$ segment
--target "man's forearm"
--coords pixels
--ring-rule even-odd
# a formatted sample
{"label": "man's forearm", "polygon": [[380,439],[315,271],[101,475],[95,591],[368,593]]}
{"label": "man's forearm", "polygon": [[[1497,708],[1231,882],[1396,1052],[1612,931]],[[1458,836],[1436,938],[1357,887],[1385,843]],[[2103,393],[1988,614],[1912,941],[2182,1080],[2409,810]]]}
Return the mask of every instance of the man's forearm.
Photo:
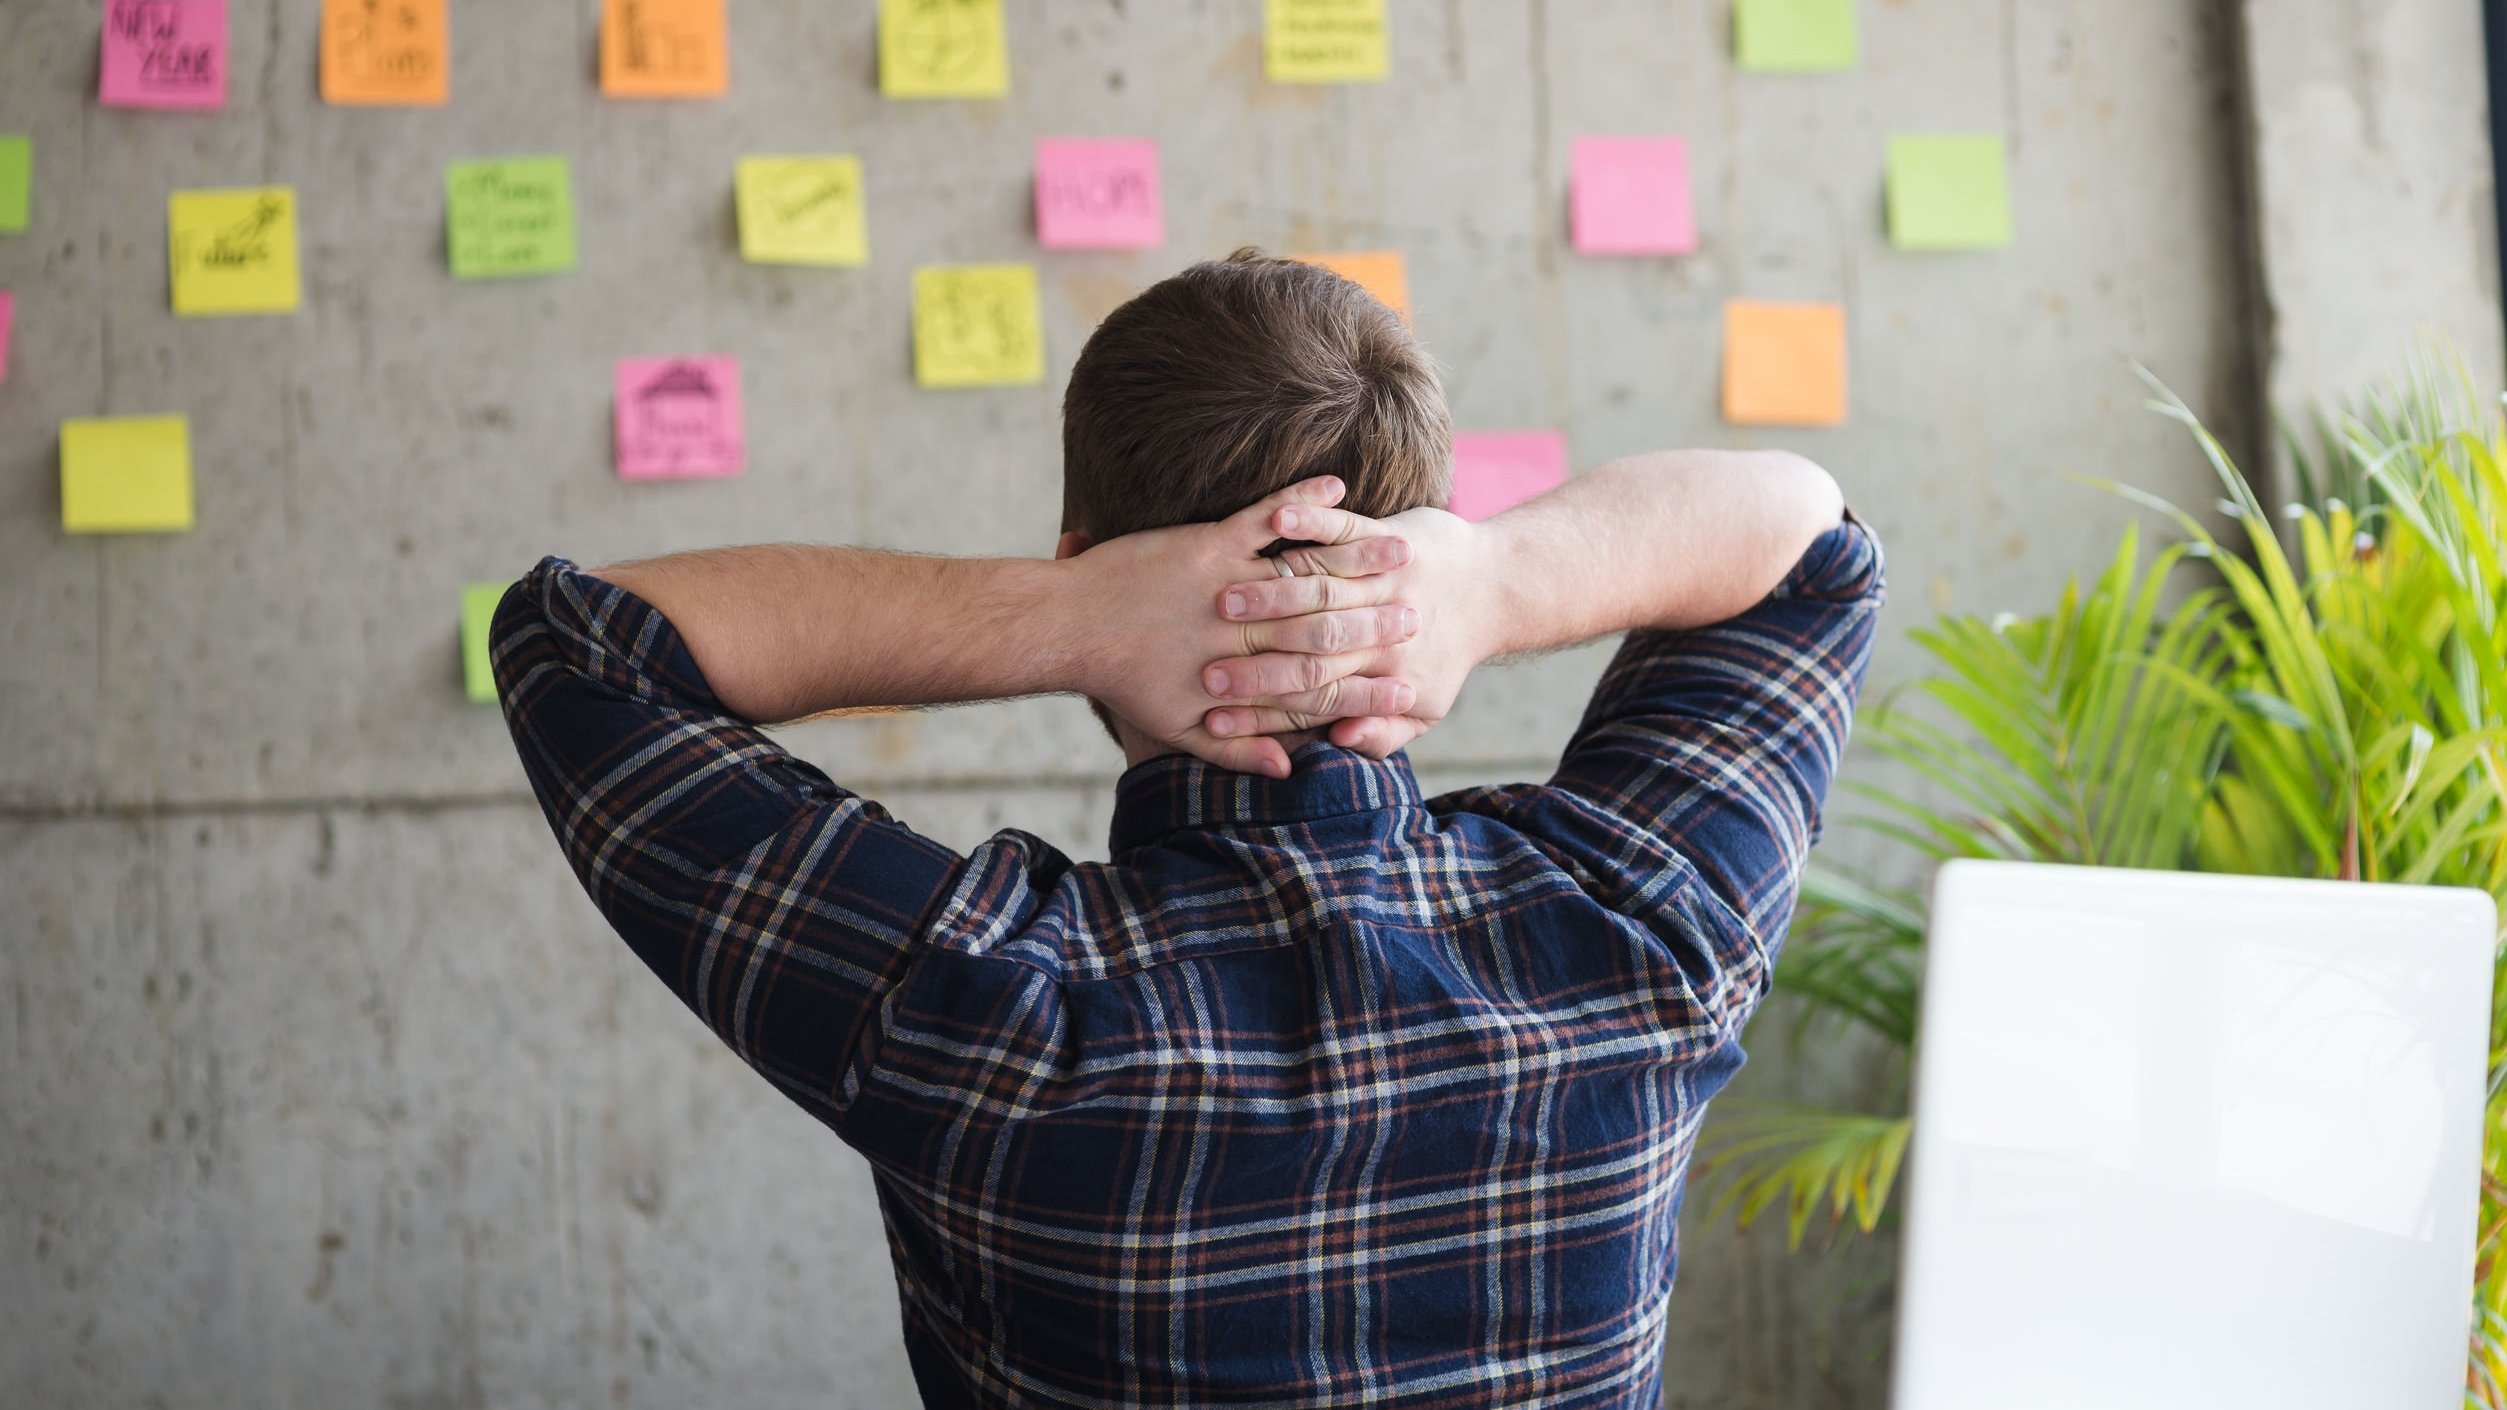
{"label": "man's forearm", "polygon": [[1080,689],[1073,667],[1085,651],[1065,608],[1064,565],[1017,558],[948,558],[840,547],[770,545],[693,552],[598,570],[596,575],[645,599],[676,627],[725,710],[752,722],[773,723],[844,707],[944,703]]}
{"label": "man's forearm", "polygon": [[1698,627],[1741,613],[1772,591],[1820,535],[1841,522],[1843,496],[1825,470],[1787,452],[1665,451],[1611,462],[1487,522],[1497,604],[1485,616],[1493,638],[1481,645],[1485,658],[1542,650],[1629,629]]}

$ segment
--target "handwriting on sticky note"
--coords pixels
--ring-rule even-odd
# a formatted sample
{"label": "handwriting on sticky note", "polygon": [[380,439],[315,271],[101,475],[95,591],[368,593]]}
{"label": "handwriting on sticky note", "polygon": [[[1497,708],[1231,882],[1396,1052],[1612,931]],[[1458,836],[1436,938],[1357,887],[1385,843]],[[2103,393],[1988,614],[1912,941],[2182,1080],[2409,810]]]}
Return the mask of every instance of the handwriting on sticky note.
{"label": "handwriting on sticky note", "polygon": [[1039,242],[1049,248],[1145,249],[1163,245],[1165,237],[1157,143],[1143,139],[1080,139],[1046,138],[1036,146],[1036,217]]}
{"label": "handwriting on sticky note", "polygon": [[99,98],[107,106],[170,109],[213,109],[224,106],[228,63],[228,33],[225,0],[107,0],[101,41]]}
{"label": "handwriting on sticky note", "polygon": [[0,287],[0,384],[7,381],[10,346],[13,323],[13,291]]}
{"label": "handwriting on sticky note", "polygon": [[1479,521],[1563,484],[1569,472],[1565,436],[1557,430],[1526,430],[1500,432],[1458,433],[1453,436],[1453,487],[1448,509],[1466,520]]}
{"label": "handwriting on sticky note", "polygon": [[743,258],[751,262],[839,266],[864,264],[868,258],[861,164],[854,155],[742,157],[735,167],[735,194]]}
{"label": "handwriting on sticky note", "polygon": [[1691,253],[1698,247],[1686,140],[1670,137],[1578,137],[1572,148],[1571,228],[1574,247],[1582,253],[1617,255],[1670,255]]}
{"label": "handwriting on sticky note", "polygon": [[504,582],[477,582],[464,585],[460,600],[460,636],[466,697],[473,703],[492,703],[497,700],[492,651],[494,617],[511,584]]}
{"label": "handwriting on sticky note", "polygon": [[709,97],[722,95],[728,88],[728,41],[724,0],[604,0],[600,43],[602,92],[612,97]]}
{"label": "handwriting on sticky note", "polygon": [[999,97],[1008,91],[1008,52],[1001,0],[880,0],[878,28],[880,87],[890,97],[935,98]]}
{"label": "handwriting on sticky note", "polygon": [[533,157],[452,163],[446,173],[448,257],[454,276],[465,279],[514,276],[571,270],[576,254],[569,171],[564,157]]}
{"label": "handwriting on sticky note", "polygon": [[326,0],[323,9],[321,91],[327,103],[349,105],[440,105],[448,100],[449,66],[446,0]]}
{"label": "handwriting on sticky note", "polygon": [[193,522],[191,463],[187,417],[172,416],[74,419],[62,422],[60,433],[60,469],[64,530],[71,532],[169,532],[190,530]]}
{"label": "handwriting on sticky note", "polygon": [[917,382],[933,388],[1028,384],[1044,379],[1043,341],[1037,280],[1034,266],[1022,264],[973,264],[919,267],[914,274],[914,339]]}
{"label": "handwriting on sticky note", "polygon": [[1278,83],[1342,83],[1383,80],[1389,72],[1389,25],[1385,0],[1265,0],[1265,66],[1267,78]]}
{"label": "handwriting on sticky note", "polygon": [[1359,285],[1407,321],[1411,317],[1404,255],[1398,251],[1351,251],[1331,253],[1295,255],[1294,259],[1328,269]]}
{"label": "handwriting on sticky note", "polygon": [[169,257],[173,311],[180,317],[291,312],[298,307],[300,295],[294,191],[286,186],[173,192],[169,199]]}
{"label": "handwriting on sticky note", "polygon": [[617,474],[628,479],[721,477],[740,474],[746,465],[739,366],[733,357],[709,356],[689,358],[621,358],[615,369],[615,438]]}
{"label": "handwriting on sticky note", "polygon": [[1893,135],[1888,142],[1887,201],[1891,242],[1903,249],[1933,251],[1990,249],[2009,245],[2013,237],[2004,140],[1995,133]]}
{"label": "handwriting on sticky note", "polygon": [[28,228],[30,216],[32,173],[32,139],[24,134],[0,135],[0,232],[22,232]]}
{"label": "handwriting on sticky note", "polygon": [[1839,303],[1782,302],[1735,299],[1724,306],[1723,407],[1725,420],[1734,424],[1818,427],[1840,425],[1847,419],[1847,357],[1845,309]]}
{"label": "handwriting on sticky note", "polygon": [[1801,72],[1852,69],[1857,61],[1856,0],[1736,0],[1733,16],[1736,57],[1741,69],[1762,72]]}

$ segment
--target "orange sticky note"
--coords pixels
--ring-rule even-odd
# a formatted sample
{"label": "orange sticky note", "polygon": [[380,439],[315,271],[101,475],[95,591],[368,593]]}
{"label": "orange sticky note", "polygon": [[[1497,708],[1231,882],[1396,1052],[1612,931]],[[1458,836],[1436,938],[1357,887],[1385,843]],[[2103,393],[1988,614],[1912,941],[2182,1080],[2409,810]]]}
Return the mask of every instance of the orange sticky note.
{"label": "orange sticky note", "polygon": [[1725,305],[1723,368],[1723,417],[1730,423],[1747,425],[1836,426],[1847,420],[1847,359],[1845,310],[1839,303],[1773,302],[1735,299]]}
{"label": "orange sticky note", "polygon": [[448,98],[448,38],[445,0],[325,0],[322,27],[321,90],[324,101],[337,105],[443,105]]}
{"label": "orange sticky note", "polygon": [[1404,257],[1400,251],[1379,250],[1297,255],[1296,259],[1328,269],[1361,286],[1408,322],[1411,317]]}
{"label": "orange sticky note", "polygon": [[724,0],[604,0],[600,45],[602,91],[611,97],[710,97],[723,95],[728,85],[726,10]]}

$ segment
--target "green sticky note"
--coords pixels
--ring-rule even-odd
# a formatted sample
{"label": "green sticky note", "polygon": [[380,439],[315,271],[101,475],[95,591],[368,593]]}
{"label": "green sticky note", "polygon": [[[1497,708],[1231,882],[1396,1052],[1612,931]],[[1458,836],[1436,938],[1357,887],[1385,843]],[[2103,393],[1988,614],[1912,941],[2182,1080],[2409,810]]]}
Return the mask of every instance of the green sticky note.
{"label": "green sticky note", "polygon": [[461,641],[466,694],[474,703],[494,703],[497,698],[491,651],[491,632],[494,616],[502,599],[512,584],[507,582],[483,582],[464,585],[461,596]]}
{"label": "green sticky note", "polygon": [[1733,16],[1736,59],[1743,70],[1766,72],[1799,72],[1849,70],[1858,62],[1855,0],[1737,0]]}
{"label": "green sticky note", "polygon": [[457,278],[470,279],[561,272],[572,268],[577,257],[568,165],[564,158],[552,156],[452,163],[446,170],[447,243],[450,267]]}
{"label": "green sticky note", "polygon": [[1933,251],[1990,249],[2010,245],[2014,235],[2003,138],[1994,134],[1920,134],[1893,136],[1889,140],[1886,188],[1890,240],[1901,249]]}
{"label": "green sticky note", "polygon": [[19,232],[28,229],[32,169],[31,138],[25,135],[0,135],[0,232]]}

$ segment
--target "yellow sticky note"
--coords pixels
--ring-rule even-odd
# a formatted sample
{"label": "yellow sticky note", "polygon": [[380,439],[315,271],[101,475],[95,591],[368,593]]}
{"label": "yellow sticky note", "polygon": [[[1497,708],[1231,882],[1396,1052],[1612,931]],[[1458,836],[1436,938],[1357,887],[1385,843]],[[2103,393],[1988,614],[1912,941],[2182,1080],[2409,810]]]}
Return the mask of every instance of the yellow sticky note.
{"label": "yellow sticky note", "polygon": [[878,34],[881,91],[889,97],[999,97],[1008,89],[1007,45],[1001,0],[880,0]]}
{"label": "yellow sticky note", "polygon": [[354,105],[442,105],[448,97],[448,42],[445,0],[324,0],[321,47],[321,92],[328,103]]}
{"label": "yellow sticky note", "polygon": [[1819,427],[1841,425],[1848,417],[1846,315],[1842,305],[1816,302],[1778,302],[1735,299],[1725,305],[1722,401],[1724,418],[1733,424]]}
{"label": "yellow sticky note", "polygon": [[300,303],[296,220],[293,189],[282,186],[178,191],[169,197],[169,253],[173,311],[180,316],[293,312]]}
{"label": "yellow sticky note", "polygon": [[1037,279],[1035,267],[1024,264],[971,264],[918,267],[914,277],[914,334],[916,375],[919,385],[935,388],[1033,384],[1044,377],[1043,341]]}
{"label": "yellow sticky note", "polygon": [[740,158],[735,167],[735,190],[742,255],[749,262],[840,266],[865,264],[868,256],[861,163],[854,155],[757,157]]}
{"label": "yellow sticky note", "polygon": [[186,416],[70,419],[60,427],[60,471],[64,530],[75,533],[188,531],[193,525],[191,464]]}
{"label": "yellow sticky note", "polygon": [[497,699],[491,648],[493,618],[511,584],[503,581],[465,584],[461,596],[461,642],[466,696],[474,703],[491,703]]}
{"label": "yellow sticky note", "polygon": [[728,90],[727,26],[725,0],[604,0],[600,42],[601,91],[611,97],[714,97]]}
{"label": "yellow sticky note", "polygon": [[1385,80],[1389,71],[1389,25],[1385,0],[1265,0],[1265,70],[1271,81],[1294,83],[1342,83]]}
{"label": "yellow sticky note", "polygon": [[1359,285],[1407,321],[1411,318],[1404,257],[1401,252],[1380,250],[1295,255],[1294,259],[1328,269]]}

